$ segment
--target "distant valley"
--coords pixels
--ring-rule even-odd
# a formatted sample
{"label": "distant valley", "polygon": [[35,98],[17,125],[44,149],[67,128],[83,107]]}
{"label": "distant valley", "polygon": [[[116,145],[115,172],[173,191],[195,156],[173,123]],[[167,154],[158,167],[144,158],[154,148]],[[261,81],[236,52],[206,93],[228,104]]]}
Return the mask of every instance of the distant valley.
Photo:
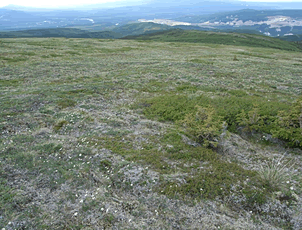
{"label": "distant valley", "polygon": [[289,36],[293,35],[302,34],[302,10],[271,10],[263,11],[251,10],[243,10],[230,12],[220,13],[210,15],[192,16],[187,16],[179,18],[175,20],[159,19],[150,20],[142,19],[137,20],[140,22],[150,22],[172,26],[196,26],[202,29],[209,29],[232,30],[240,29],[257,31],[262,34],[275,37],[284,36]]}
{"label": "distant valley", "polygon": [[[43,33],[30,30],[68,28],[84,30],[74,37],[83,37],[88,38],[92,37],[103,38],[119,38],[124,36],[135,35],[172,29],[195,30],[248,33],[253,34],[260,34],[273,37],[278,37],[284,40],[293,41],[301,41],[302,31],[302,10],[281,10],[271,9],[267,10],[261,9],[245,9],[222,12],[205,11],[197,7],[202,5],[202,3],[196,5],[197,9],[192,6],[184,7],[184,13],[179,9],[182,5],[173,7],[167,11],[168,8],[164,5],[155,12],[151,5],[146,4],[134,6],[127,6],[107,9],[83,10],[76,9],[70,10],[32,11],[24,11],[0,8],[0,37],[30,37],[34,36],[43,37]],[[61,33],[52,31],[56,38]],[[225,9],[235,9],[239,7],[230,6]],[[62,36],[69,38],[71,34],[67,31],[68,35],[64,36],[65,31]],[[90,34],[93,32],[102,32],[102,34]],[[215,3],[220,11],[222,6],[217,5],[219,3]],[[24,31],[10,33],[10,31]],[[47,36],[53,37],[51,34],[47,33]],[[153,3],[154,8],[157,5]],[[82,34],[88,31],[86,35]]]}

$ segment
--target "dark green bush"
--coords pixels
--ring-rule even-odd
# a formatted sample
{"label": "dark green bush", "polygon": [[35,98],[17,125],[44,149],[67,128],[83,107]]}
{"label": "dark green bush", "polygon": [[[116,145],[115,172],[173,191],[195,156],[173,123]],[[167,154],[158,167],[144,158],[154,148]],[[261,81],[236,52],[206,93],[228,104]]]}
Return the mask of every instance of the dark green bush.
{"label": "dark green bush", "polygon": [[301,98],[294,103],[293,104],[290,110],[285,110],[279,111],[278,115],[276,116],[274,129],[271,130],[273,136],[287,141],[290,146],[295,147],[302,147],[302,98]]}
{"label": "dark green bush", "polygon": [[[189,132],[197,138],[201,137],[201,139],[206,140],[206,138],[201,136],[196,130],[201,127],[197,120],[192,119],[192,113],[196,115],[198,106],[205,107],[212,107],[217,117],[221,117],[221,121],[225,121],[228,126],[228,130],[236,133],[239,127],[244,127],[246,131],[256,131],[262,133],[273,134],[273,136],[284,140],[288,142],[290,146],[302,147],[302,107],[301,99],[292,105],[275,101],[270,101],[266,99],[255,96],[250,96],[243,91],[233,90],[229,92],[237,96],[219,97],[210,98],[205,96],[199,96],[194,98],[190,98],[184,95],[168,95],[160,96],[144,101],[144,114],[150,118],[155,118],[161,121],[171,121],[186,125]],[[220,134],[216,125],[215,134],[208,138],[212,139]],[[190,86],[186,85],[178,88],[185,91]],[[201,142],[209,144],[207,140],[206,142]]]}
{"label": "dark green bush", "polygon": [[246,95],[243,91],[238,91],[232,90],[230,94],[236,94],[236,96],[220,97],[211,98],[204,96],[199,96],[195,98],[189,98],[184,95],[165,95],[146,100],[144,103],[144,114],[150,118],[155,118],[161,121],[176,121],[183,120],[187,114],[197,111],[195,107],[197,105],[204,107],[211,106],[216,110],[217,115],[222,117],[222,120],[227,122],[229,131],[236,132],[238,126],[240,126],[237,116],[243,112],[247,114],[251,112],[255,108],[254,104],[256,100],[259,116],[263,119],[264,125],[258,128],[263,132],[270,133],[270,130],[275,126],[274,121],[279,111],[289,109],[291,105],[274,101],[269,101],[259,97]]}
{"label": "dark green bush", "polygon": [[223,128],[223,122],[221,118],[222,117],[217,116],[215,109],[212,107],[206,107],[196,106],[197,110],[196,112],[190,113],[185,116],[184,120],[180,122],[185,126],[189,133],[196,137],[197,137],[198,141],[203,144],[204,147],[213,146],[213,147],[217,147],[218,143],[218,139],[220,135]]}
{"label": "dark green bush", "polygon": [[246,113],[243,109],[242,112],[237,115],[237,120],[238,124],[243,126],[249,131],[253,131],[253,130],[257,131],[261,130],[262,127],[263,129],[265,116],[261,116],[259,112],[259,108],[258,105],[254,105],[253,108],[253,109]]}
{"label": "dark green bush", "polygon": [[152,118],[156,118],[160,121],[177,121],[183,119],[187,113],[193,111],[196,104],[196,101],[192,100],[185,96],[177,95],[169,95],[165,96],[162,96],[153,98],[146,101],[145,103],[149,105],[148,107],[145,107],[144,113],[147,117]]}

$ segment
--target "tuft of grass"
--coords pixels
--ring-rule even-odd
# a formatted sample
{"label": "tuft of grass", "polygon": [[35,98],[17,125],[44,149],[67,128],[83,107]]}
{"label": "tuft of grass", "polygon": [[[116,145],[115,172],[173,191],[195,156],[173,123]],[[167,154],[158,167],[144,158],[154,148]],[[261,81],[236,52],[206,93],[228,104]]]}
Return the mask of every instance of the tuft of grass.
{"label": "tuft of grass", "polygon": [[271,191],[283,191],[287,190],[292,176],[290,173],[290,168],[292,168],[293,164],[290,165],[290,162],[286,163],[282,160],[284,156],[282,156],[282,157],[276,160],[272,160],[271,162],[267,162],[267,164],[263,166],[263,165],[260,166],[260,170],[258,172],[258,176],[261,183],[264,187]]}

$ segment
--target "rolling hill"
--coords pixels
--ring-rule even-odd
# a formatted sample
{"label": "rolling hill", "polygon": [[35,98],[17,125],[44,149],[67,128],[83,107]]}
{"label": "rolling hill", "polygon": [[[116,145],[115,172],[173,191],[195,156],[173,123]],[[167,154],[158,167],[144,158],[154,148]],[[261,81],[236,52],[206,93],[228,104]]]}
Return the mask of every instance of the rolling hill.
{"label": "rolling hill", "polygon": [[51,29],[44,29],[28,30],[16,31],[4,32],[0,32],[0,38],[7,38],[28,37],[57,37],[76,38],[118,38],[122,37],[122,35],[118,33],[111,31],[107,31],[91,32],[83,30],[71,28],[57,28],[53,29],[49,28]]}
{"label": "rolling hill", "polygon": [[177,29],[173,30],[165,31],[149,34],[134,36],[127,36],[121,39],[149,40],[155,41],[174,42],[179,42],[202,43],[220,44],[227,45],[244,46],[259,47],[272,48],[284,50],[301,51],[301,49],[296,44],[285,41],[275,38],[273,38],[261,35],[242,34],[236,33],[215,32],[197,31],[189,31]]}
{"label": "rolling hill", "polygon": [[156,32],[169,30],[173,29],[173,27],[166,25],[156,24],[151,22],[148,22],[144,23],[131,23],[124,25],[119,26],[113,29],[112,30],[112,31],[117,33],[122,34],[125,36],[132,35],[138,35],[152,33]]}
{"label": "rolling hill", "polygon": [[301,42],[302,40],[302,34],[296,34],[298,35],[293,35],[283,36],[279,38],[286,41],[298,42]]}

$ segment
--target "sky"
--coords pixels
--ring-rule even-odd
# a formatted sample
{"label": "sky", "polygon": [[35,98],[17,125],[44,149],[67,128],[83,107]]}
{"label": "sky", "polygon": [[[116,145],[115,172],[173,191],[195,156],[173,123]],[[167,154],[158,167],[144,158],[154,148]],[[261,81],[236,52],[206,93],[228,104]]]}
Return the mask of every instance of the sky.
{"label": "sky", "polygon": [[[44,7],[42,8],[57,7],[66,6],[83,5],[101,3],[103,3],[121,1],[127,2],[127,0],[52,0],[48,1],[34,0],[25,0],[27,1],[21,0],[1,0],[0,3],[0,7],[2,7],[11,4],[22,6],[35,7],[39,8]],[[244,0],[244,2],[301,2],[302,0]],[[243,0],[238,0],[241,1]]]}
{"label": "sky", "polygon": [[21,0],[1,0],[0,3],[0,7],[2,7],[10,4],[22,6],[35,7],[47,7],[45,8],[52,7],[69,6],[80,5],[95,4],[99,3],[103,3],[121,1],[119,0],[52,0],[48,1],[34,0],[25,0],[27,1]]}

